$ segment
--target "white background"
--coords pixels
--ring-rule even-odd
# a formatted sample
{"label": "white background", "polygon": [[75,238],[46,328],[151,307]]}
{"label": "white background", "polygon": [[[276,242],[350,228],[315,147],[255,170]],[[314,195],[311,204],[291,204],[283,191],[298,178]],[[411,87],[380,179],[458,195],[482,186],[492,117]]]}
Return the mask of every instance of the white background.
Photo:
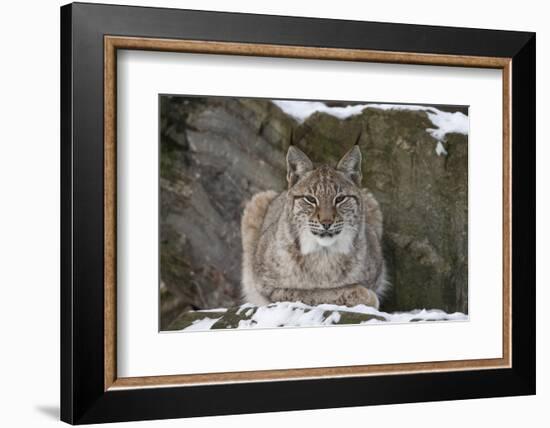
{"label": "white background", "polygon": [[[118,255],[117,262],[118,376],[130,377],[215,372],[436,361],[463,359],[501,358],[502,352],[502,224],[494,219],[502,217],[502,72],[498,70],[387,64],[351,63],[288,59],[234,57],[158,52],[121,51],[118,56],[117,80],[118,164]],[[257,330],[253,331],[235,330],[158,334],[158,174],[158,93],[229,95],[313,99],[341,99],[358,101],[469,105],[470,127],[468,144],[469,164],[469,220],[469,321],[421,324],[405,324]],[[232,349],[220,360],[218,351]],[[488,159],[498,161],[490,168],[486,168]],[[225,79],[217,79],[222,69]]]}
{"label": "white background", "polygon": [[[0,30],[2,34],[2,62],[0,84],[1,105],[0,140],[3,151],[0,160],[0,170],[2,205],[0,226],[1,276],[0,314],[2,337],[0,358],[1,400],[0,422],[3,426],[40,427],[58,425],[59,369],[59,87],[59,6],[63,2],[51,1],[3,2],[0,13]],[[266,427],[308,425],[333,427],[345,424],[381,426],[403,425],[424,427],[429,423],[455,428],[486,423],[501,427],[515,427],[530,423],[536,427],[548,422],[547,406],[550,402],[550,368],[543,362],[549,358],[549,317],[544,304],[550,296],[548,290],[550,252],[543,241],[550,239],[548,222],[544,220],[550,218],[547,184],[550,180],[548,137],[548,129],[540,125],[537,134],[538,147],[537,172],[538,177],[537,238],[538,288],[537,292],[538,396],[342,409],[335,409],[138,423],[140,426],[209,427],[215,426],[244,427],[261,425]],[[550,33],[543,1],[485,2],[465,0],[444,5],[439,1],[415,1],[359,2],[352,0],[333,2],[283,0],[260,2],[211,0],[157,1],[126,1],[136,4],[321,17],[537,31],[538,76],[537,117],[539,125],[550,115],[548,106]]]}

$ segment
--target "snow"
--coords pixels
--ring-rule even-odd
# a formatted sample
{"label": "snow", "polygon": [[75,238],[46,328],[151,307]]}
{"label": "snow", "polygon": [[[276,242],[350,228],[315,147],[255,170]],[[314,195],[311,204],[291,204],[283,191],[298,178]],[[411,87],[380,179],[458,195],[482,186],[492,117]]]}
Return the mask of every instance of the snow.
{"label": "snow", "polygon": [[436,146],[436,154],[439,156],[443,155],[447,155],[447,152],[443,145],[444,144],[440,141],[439,140]]}
{"label": "snow", "polygon": [[[306,305],[300,302],[279,302],[264,306],[257,307],[249,304],[242,304],[235,313],[240,314],[245,311],[245,315],[248,319],[240,320],[237,329],[273,328],[278,327],[299,327],[326,326],[338,324],[341,317],[341,312],[376,315],[384,320],[373,319],[360,322],[360,324],[389,323],[407,323],[412,321],[425,322],[442,320],[457,321],[468,321],[468,315],[458,312],[449,314],[443,311],[435,309],[427,310],[427,309],[390,313],[379,311],[372,307],[361,305],[351,307],[328,304],[313,306]],[[186,331],[209,330],[219,318],[214,319],[207,317],[196,321],[182,330]]]}
{"label": "snow", "polygon": [[241,305],[237,311],[236,313],[238,316],[242,312],[247,309],[254,308],[255,308],[255,305],[248,303],[244,303],[246,304]]}
{"label": "snow", "polygon": [[259,307],[250,319],[239,321],[238,329],[254,328],[293,327],[317,326],[334,324],[340,320],[340,316],[337,312],[324,319],[325,310],[319,306],[313,307],[298,303],[283,302],[272,305],[264,306]]}
{"label": "snow", "polygon": [[468,117],[461,112],[446,112],[433,108],[426,109],[428,116],[436,128],[432,128],[427,130],[436,140],[441,141],[443,140],[446,134],[453,133],[458,133],[468,135],[469,129],[469,122]]}
{"label": "snow", "polygon": [[273,100],[273,103],[283,110],[287,114],[291,116],[301,123],[305,121],[308,117],[317,112],[325,113],[341,119],[345,119],[352,116],[360,114],[365,109],[366,105],[353,105],[342,107],[330,107],[321,102],[309,101]]}
{"label": "snow", "polygon": [[361,322],[361,324],[384,323],[388,322],[395,323],[406,323],[414,321],[422,322],[431,321],[468,321],[468,315],[459,312],[455,312],[450,314],[441,310],[433,309],[429,310],[423,309],[421,310],[415,310],[407,312],[386,313],[382,312],[383,316],[387,321],[383,321],[375,319]]}
{"label": "snow", "polygon": [[371,103],[346,106],[327,106],[324,102],[311,101],[274,100],[272,102],[287,114],[292,117],[300,123],[302,123],[312,115],[317,112],[328,114],[343,120],[362,113],[366,109],[394,110],[425,111],[434,127],[426,130],[438,143],[436,147],[436,152],[439,156],[448,154],[441,143],[445,140],[446,135],[452,133],[457,133],[468,135],[469,129],[469,117],[461,112],[445,112],[434,107],[418,105],[396,104],[383,104]]}
{"label": "snow", "polygon": [[192,324],[182,330],[189,331],[197,331],[208,330],[221,318],[207,318],[209,317],[199,320],[195,320]]}

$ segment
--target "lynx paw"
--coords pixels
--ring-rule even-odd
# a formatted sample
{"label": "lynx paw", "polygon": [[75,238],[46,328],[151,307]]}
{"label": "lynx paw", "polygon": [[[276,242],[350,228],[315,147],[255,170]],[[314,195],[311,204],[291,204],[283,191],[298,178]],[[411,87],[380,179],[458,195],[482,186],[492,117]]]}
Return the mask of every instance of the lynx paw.
{"label": "lynx paw", "polygon": [[307,293],[301,292],[301,294],[299,290],[292,289],[278,288],[267,288],[266,294],[271,302],[292,301],[301,301],[306,304],[312,304],[307,298]]}
{"label": "lynx paw", "polygon": [[375,292],[359,284],[349,287],[344,294],[345,306],[355,306],[361,304],[368,306],[374,307],[375,309],[379,309],[379,300]]}

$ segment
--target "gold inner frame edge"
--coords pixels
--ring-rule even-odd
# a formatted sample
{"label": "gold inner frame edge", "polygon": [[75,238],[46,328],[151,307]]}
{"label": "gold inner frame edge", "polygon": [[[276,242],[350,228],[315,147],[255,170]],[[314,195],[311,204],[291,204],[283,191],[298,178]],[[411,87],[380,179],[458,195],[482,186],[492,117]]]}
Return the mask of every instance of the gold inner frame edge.
{"label": "gold inner frame edge", "polygon": [[[188,386],[210,384],[292,380],[322,378],[357,377],[365,376],[507,368],[511,367],[511,324],[511,192],[512,176],[511,153],[511,81],[512,75],[511,58],[431,54],[298,46],[150,38],[111,36],[104,36],[104,390],[172,386]],[[501,69],[503,85],[503,324],[503,358],[390,364],[253,371],[117,378],[116,355],[116,178],[116,89],[117,85],[116,54],[118,49],[210,54],[369,62]]]}

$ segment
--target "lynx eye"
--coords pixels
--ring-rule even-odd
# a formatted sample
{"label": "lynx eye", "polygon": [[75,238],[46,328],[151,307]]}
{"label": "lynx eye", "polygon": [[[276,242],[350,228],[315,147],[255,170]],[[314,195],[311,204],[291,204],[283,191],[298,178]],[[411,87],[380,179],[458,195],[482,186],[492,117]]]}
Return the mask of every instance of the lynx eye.
{"label": "lynx eye", "polygon": [[305,201],[311,204],[316,204],[316,198],[312,196],[308,195],[304,196]]}
{"label": "lynx eye", "polygon": [[342,195],[338,196],[334,199],[335,204],[339,204],[343,202],[346,198],[346,196]]}

